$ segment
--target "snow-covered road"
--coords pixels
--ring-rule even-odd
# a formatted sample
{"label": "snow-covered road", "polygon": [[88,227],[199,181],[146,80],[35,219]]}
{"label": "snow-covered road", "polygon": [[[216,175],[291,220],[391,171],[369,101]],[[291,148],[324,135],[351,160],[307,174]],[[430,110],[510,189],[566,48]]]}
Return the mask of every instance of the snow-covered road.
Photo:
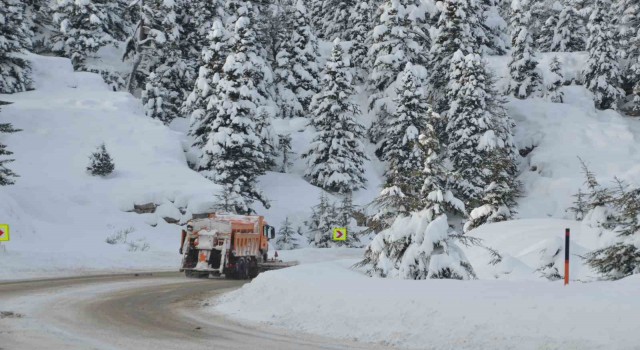
{"label": "snow-covered road", "polygon": [[5,283],[0,284],[0,341],[0,348],[7,349],[205,349],[373,349],[372,345],[353,343],[321,337],[242,325],[211,313],[201,312],[203,301],[216,295],[240,287],[245,281],[219,280],[188,280],[174,273],[101,276]]}

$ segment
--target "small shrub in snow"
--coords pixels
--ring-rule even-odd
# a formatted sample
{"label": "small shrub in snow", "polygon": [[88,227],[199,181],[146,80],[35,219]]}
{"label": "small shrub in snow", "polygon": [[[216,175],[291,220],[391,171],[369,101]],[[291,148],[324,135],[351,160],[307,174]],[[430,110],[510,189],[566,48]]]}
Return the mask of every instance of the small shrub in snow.
{"label": "small shrub in snow", "polygon": [[277,151],[281,158],[281,163],[279,169],[279,171],[283,173],[287,173],[289,169],[293,164],[291,160],[293,155],[291,144],[291,134],[284,134],[282,135],[278,135],[278,142]]}
{"label": "small shrub in snow", "polygon": [[128,246],[127,250],[130,252],[142,252],[146,251],[150,249],[150,244],[143,238],[142,238],[135,241],[131,241],[127,242],[127,246]]}
{"label": "small shrub in snow", "polygon": [[556,263],[561,254],[564,250],[563,246],[564,242],[559,238],[549,240],[547,246],[540,250],[540,267],[536,270],[542,277],[546,278],[551,281],[555,281],[564,278],[560,271]]}
{"label": "small shrub in snow", "polygon": [[129,234],[135,231],[135,228],[131,227],[128,228],[119,230],[106,238],[105,242],[112,245],[118,244],[122,244],[127,243],[128,237]]}
{"label": "small shrub in snow", "polygon": [[97,150],[90,157],[91,164],[86,168],[90,174],[94,176],[106,176],[110,174],[114,171],[115,167],[111,157],[107,151],[104,143],[97,148]]}

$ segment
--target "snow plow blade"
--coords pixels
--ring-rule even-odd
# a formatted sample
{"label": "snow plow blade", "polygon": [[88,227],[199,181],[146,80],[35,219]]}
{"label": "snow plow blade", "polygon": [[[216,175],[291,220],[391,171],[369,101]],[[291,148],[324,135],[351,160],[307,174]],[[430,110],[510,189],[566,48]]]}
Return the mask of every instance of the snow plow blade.
{"label": "snow plow blade", "polygon": [[266,261],[268,262],[263,262],[258,264],[258,265],[260,272],[281,269],[298,265],[299,263],[296,261],[291,262],[273,261]]}

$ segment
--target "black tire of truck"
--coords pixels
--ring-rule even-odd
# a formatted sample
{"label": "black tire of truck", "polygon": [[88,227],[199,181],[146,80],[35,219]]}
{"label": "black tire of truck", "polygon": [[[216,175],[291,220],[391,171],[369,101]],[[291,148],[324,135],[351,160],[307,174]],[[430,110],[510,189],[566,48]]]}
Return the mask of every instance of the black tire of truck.
{"label": "black tire of truck", "polygon": [[260,271],[258,266],[257,259],[255,258],[250,259],[248,276],[251,279],[257,277]]}

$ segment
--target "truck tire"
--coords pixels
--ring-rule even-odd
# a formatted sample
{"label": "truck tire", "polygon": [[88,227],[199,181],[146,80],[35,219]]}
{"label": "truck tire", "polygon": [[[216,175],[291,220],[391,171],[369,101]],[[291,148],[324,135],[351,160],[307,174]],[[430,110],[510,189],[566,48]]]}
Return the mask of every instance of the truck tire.
{"label": "truck tire", "polygon": [[242,258],[240,258],[236,266],[237,271],[236,275],[238,279],[248,279],[249,277],[249,263],[248,259]]}
{"label": "truck tire", "polygon": [[259,266],[258,268],[257,260],[254,258],[250,260],[248,277],[251,279],[256,278],[259,273]]}

